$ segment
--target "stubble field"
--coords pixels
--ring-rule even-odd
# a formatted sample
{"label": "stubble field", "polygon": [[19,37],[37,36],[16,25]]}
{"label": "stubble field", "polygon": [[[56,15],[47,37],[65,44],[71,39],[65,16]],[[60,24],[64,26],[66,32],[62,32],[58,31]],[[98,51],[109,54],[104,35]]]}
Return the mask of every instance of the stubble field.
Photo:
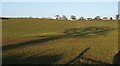
{"label": "stubble field", "polygon": [[3,64],[69,64],[73,63],[88,64],[112,64],[113,59],[118,50],[118,21],[114,20],[106,20],[108,21],[100,20],[94,20],[90,21],[84,20],[79,21],[59,20],[39,19],[34,19],[18,18],[19,19],[16,18],[14,19],[3,20],[2,23],[2,40],[3,44],[2,45],[3,49],[2,54],[3,60]]}

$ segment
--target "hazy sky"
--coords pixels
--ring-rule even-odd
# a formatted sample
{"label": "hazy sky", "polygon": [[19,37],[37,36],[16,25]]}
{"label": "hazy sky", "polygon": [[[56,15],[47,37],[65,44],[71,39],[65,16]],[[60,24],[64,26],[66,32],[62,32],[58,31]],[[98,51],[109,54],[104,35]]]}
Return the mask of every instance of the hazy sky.
{"label": "hazy sky", "polygon": [[3,2],[2,5],[2,16],[13,16],[11,17],[18,16],[16,17],[21,16],[26,16],[41,17],[55,17],[56,14],[57,16],[57,14],[61,16],[64,15],[65,15],[69,18],[72,14],[73,15],[77,16],[77,18],[82,16],[85,17],[94,17],[98,15],[100,16],[115,17],[115,16],[118,12],[118,2]]}

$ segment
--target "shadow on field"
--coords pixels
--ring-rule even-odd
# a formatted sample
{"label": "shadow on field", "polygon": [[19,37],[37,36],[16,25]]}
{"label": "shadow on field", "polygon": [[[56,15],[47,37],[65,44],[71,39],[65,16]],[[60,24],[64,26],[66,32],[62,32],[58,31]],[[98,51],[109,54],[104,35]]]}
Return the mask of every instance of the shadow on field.
{"label": "shadow on field", "polygon": [[85,54],[84,53],[90,49],[90,47],[87,48],[80,53],[79,56],[78,56],[72,60],[67,63],[68,64],[79,62],[81,57]]}
{"label": "shadow on field", "polygon": [[88,62],[84,63],[81,62],[81,64],[87,64],[85,63],[96,64],[106,64],[104,65],[110,64],[102,61],[98,61],[90,58],[81,57],[83,58],[80,58]]}
{"label": "shadow on field", "polygon": [[46,42],[54,40],[59,39],[64,37],[64,35],[60,36],[53,36],[42,39],[41,38],[39,39],[28,41],[15,44],[11,44],[6,46],[3,46],[2,49],[3,51],[16,48],[21,47],[23,47],[28,45],[32,45],[35,44],[33,45],[40,43]]}
{"label": "shadow on field", "polygon": [[90,37],[95,36],[96,37],[100,35],[104,35],[102,36],[106,35],[107,32],[112,30],[114,30],[108,27],[82,27],[84,28],[79,28],[65,29],[64,33],[66,34],[64,35],[55,36],[51,36],[41,39],[39,39],[28,41],[15,44],[11,44],[6,46],[3,46],[2,49],[3,51],[16,48],[21,47],[23,47],[29,45],[34,45],[32,44],[36,45],[34,44],[40,44],[41,43],[50,41],[59,39],[64,38],[72,38],[70,37],[74,38],[81,37],[79,38],[87,37],[85,36]]}
{"label": "shadow on field", "polygon": [[70,36],[77,37],[87,37],[85,36],[89,37],[94,36],[99,36],[100,35],[105,36],[107,32],[108,33],[110,31],[114,30],[114,29],[106,26],[104,27],[98,27],[94,26],[92,27],[88,27],[78,28],[66,29],[64,33],[65,33]]}
{"label": "shadow on field", "polygon": [[120,64],[120,51],[114,56],[113,63],[114,64]]}
{"label": "shadow on field", "polygon": [[55,64],[59,59],[60,61],[61,57],[57,55],[53,55],[55,56],[31,56],[23,58],[19,56],[14,56],[6,57],[4,58],[3,56],[2,62],[3,66],[5,64]]}
{"label": "shadow on field", "polygon": [[[91,47],[89,47],[87,48],[80,53],[77,57],[65,64],[90,64],[88,63],[93,64],[109,64],[101,61],[98,61],[88,58],[83,57],[83,56],[87,51],[91,49]],[[84,63],[83,61],[84,59]],[[82,61],[81,62],[81,60],[82,60]]]}

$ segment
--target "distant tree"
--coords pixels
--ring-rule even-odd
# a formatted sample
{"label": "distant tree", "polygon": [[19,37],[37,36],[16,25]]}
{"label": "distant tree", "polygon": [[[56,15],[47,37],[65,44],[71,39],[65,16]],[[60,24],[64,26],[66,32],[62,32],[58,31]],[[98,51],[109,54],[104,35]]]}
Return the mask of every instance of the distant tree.
{"label": "distant tree", "polygon": [[73,20],[76,20],[76,16],[72,15],[71,16],[70,18]]}
{"label": "distant tree", "polygon": [[83,17],[81,17],[77,20],[85,20],[85,18]]}
{"label": "distant tree", "polygon": [[57,18],[60,20],[62,20],[62,18],[60,17]]}
{"label": "distant tree", "polygon": [[116,16],[117,21],[119,19],[120,15],[118,13]]}
{"label": "distant tree", "polygon": [[10,19],[9,18],[5,17],[0,17],[0,20]]}
{"label": "distant tree", "polygon": [[59,15],[55,15],[56,19],[59,19]]}
{"label": "distant tree", "polygon": [[87,18],[87,20],[94,20],[91,18]]}
{"label": "distant tree", "polygon": [[110,20],[113,20],[112,16],[111,18],[110,16]]}
{"label": "distant tree", "polygon": [[[29,16],[29,18],[34,18],[30,16]],[[23,18],[24,18],[24,17],[23,16]]]}
{"label": "distant tree", "polygon": [[93,19],[97,20],[101,20],[100,16],[97,16]]}
{"label": "distant tree", "polygon": [[61,19],[64,20],[68,20],[66,16],[64,14]]}
{"label": "distant tree", "polygon": [[108,20],[108,18],[107,17],[103,17],[103,20]]}

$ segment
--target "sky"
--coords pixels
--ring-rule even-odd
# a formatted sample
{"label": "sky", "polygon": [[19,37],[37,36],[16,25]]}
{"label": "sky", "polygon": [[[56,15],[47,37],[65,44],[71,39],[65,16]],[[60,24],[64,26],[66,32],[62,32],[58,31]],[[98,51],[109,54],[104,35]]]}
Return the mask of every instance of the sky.
{"label": "sky", "polygon": [[3,2],[116,2],[120,1],[120,0],[0,0]]}
{"label": "sky", "polygon": [[64,15],[68,17],[69,19],[71,15],[74,15],[78,18],[82,16],[87,18],[88,17],[92,17],[92,18],[96,16],[109,17],[115,17],[116,14],[118,14],[118,2],[2,2],[2,16],[15,17],[30,17],[28,16],[37,17],[50,17],[54,18],[56,14],[57,15],[61,15],[60,16]]}

